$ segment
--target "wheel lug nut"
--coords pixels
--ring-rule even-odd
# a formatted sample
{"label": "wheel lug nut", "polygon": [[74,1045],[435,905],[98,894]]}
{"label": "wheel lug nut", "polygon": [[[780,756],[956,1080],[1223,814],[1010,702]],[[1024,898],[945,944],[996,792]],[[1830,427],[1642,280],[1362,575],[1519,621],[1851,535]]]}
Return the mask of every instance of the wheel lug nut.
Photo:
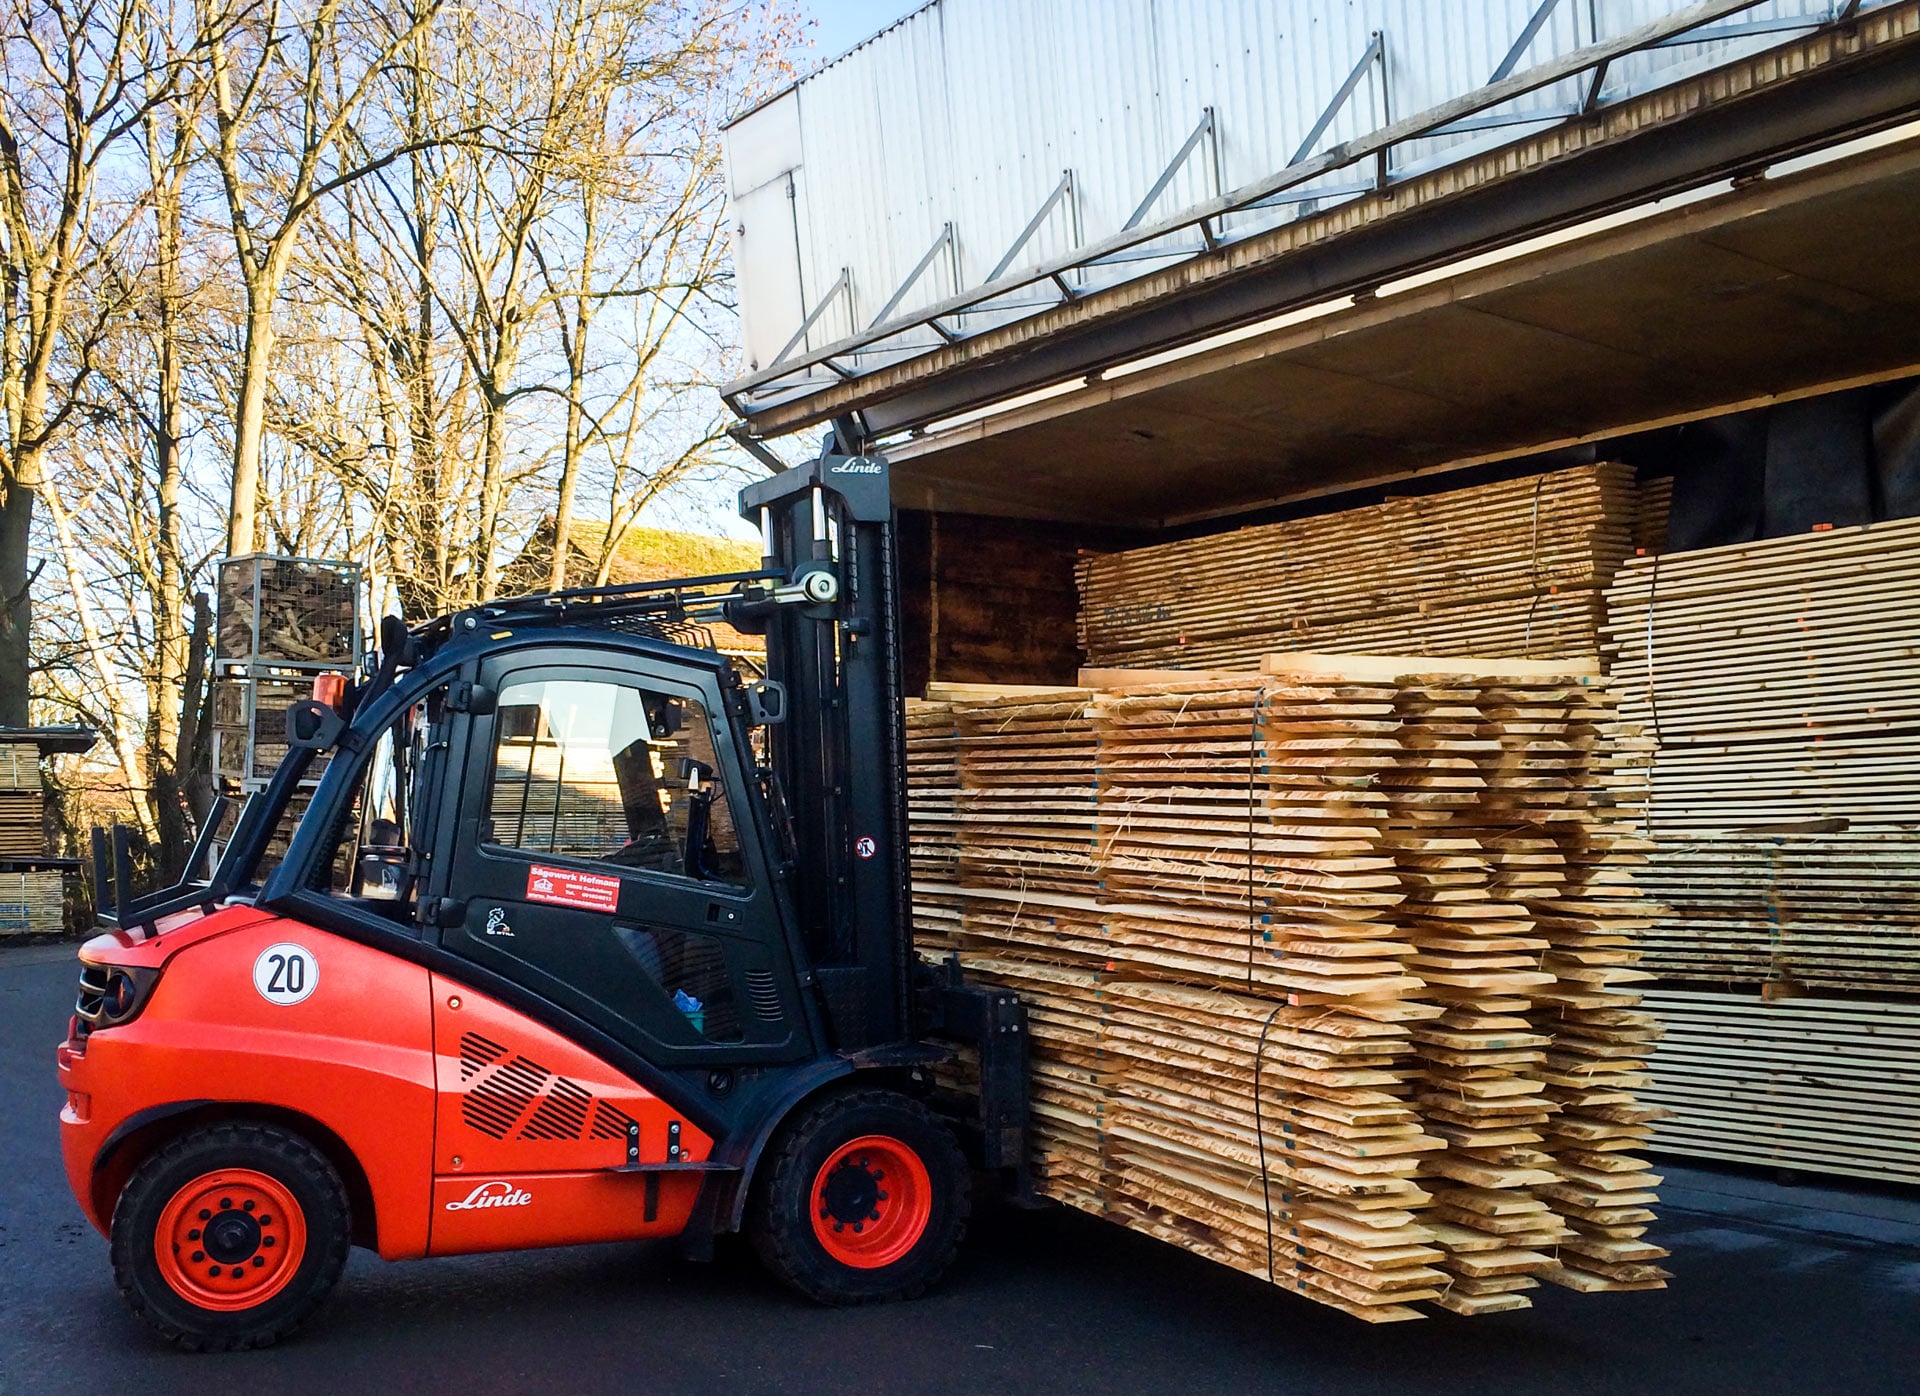
{"label": "wheel lug nut", "polygon": [[263,1214],[258,1218],[259,1222],[262,1226],[271,1225],[273,1220],[271,1216]]}
{"label": "wheel lug nut", "polygon": [[250,1212],[256,1210],[256,1203],[252,1200],[246,1200],[243,1204],[243,1210]]}
{"label": "wheel lug nut", "polygon": [[233,1203],[230,1198],[223,1198],[220,1203],[220,1210],[232,1210]]}
{"label": "wheel lug nut", "polygon": [[263,1237],[262,1245],[266,1247],[273,1247],[276,1243],[275,1238],[271,1236]]}
{"label": "wheel lug nut", "polygon": [[833,1228],[836,1233],[838,1233],[844,1230],[844,1223],[836,1221]]}
{"label": "wheel lug nut", "polygon": [[201,1237],[201,1230],[195,1227],[188,1232],[189,1240],[199,1240]]}
{"label": "wheel lug nut", "polygon": [[212,1211],[206,1209],[202,1209],[199,1214],[199,1219],[203,1221],[211,1220]]}
{"label": "wheel lug nut", "polygon": [[888,1194],[884,1191],[877,1191],[877,1199],[880,1201],[884,1201],[888,1200]]}
{"label": "wheel lug nut", "polygon": [[252,1258],[252,1263],[256,1268],[264,1266],[265,1262],[264,1257],[256,1255]]}
{"label": "wheel lug nut", "polygon": [[209,1267],[209,1275],[216,1277],[222,1275],[222,1268],[218,1265],[213,1265]]}
{"label": "wheel lug nut", "polygon": [[876,1210],[869,1213],[867,1220],[871,1221],[875,1221],[879,1220],[879,1212]]}
{"label": "wheel lug nut", "polygon": [[864,1228],[864,1224],[861,1222],[855,1222],[852,1227],[856,1233],[861,1233]]}
{"label": "wheel lug nut", "polygon": [[193,1262],[197,1263],[205,1260],[205,1252],[196,1250],[193,1254],[191,1258]]}

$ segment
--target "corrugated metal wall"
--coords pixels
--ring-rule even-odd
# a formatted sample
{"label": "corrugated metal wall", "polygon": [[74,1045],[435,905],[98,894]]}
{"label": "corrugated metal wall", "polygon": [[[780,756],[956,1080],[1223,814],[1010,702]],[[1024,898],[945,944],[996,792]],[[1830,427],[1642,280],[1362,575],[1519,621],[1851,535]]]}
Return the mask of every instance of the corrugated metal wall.
{"label": "corrugated metal wall", "polygon": [[[1150,222],[1285,168],[1374,37],[1383,36],[1384,67],[1373,65],[1317,142],[1320,150],[1486,85],[1542,0],[935,0],[729,128],[728,163],[746,345],[753,368],[767,367],[845,270],[851,288],[822,314],[805,341],[816,347],[868,326],[949,223],[955,236],[902,301],[896,314],[980,285],[1070,168],[1079,208],[1060,203],[1014,264],[1026,267],[1119,231],[1209,106],[1214,112],[1218,147],[1201,144],[1146,215]],[[1604,91],[1609,98],[1649,88],[1791,37],[1765,23],[1831,18],[1833,0],[1774,0],[1737,16],[1731,37],[1639,53],[1613,66]],[[1684,0],[1560,0],[1515,65],[1518,72],[1686,8]],[[1396,150],[1394,170],[1402,174],[1507,142],[1537,127],[1505,126],[1424,140]],[[1510,111],[1568,108],[1585,95],[1577,79],[1527,95]],[[1227,231],[1238,234],[1298,215],[1298,203],[1235,216]],[[1156,264],[1135,260],[1089,273],[1080,288],[1123,279]],[[1339,171],[1319,182],[1332,198],[1355,177]],[[1000,307],[999,320],[1027,311],[1018,304]]]}

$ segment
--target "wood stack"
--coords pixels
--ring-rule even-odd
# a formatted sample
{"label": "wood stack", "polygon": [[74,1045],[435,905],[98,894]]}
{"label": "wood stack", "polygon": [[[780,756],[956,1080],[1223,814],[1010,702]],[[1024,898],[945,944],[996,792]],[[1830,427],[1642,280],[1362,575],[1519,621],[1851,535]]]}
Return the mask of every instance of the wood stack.
{"label": "wood stack", "polygon": [[1645,1096],[1672,1113],[1652,1134],[1657,1148],[1683,1155],[1920,1185],[1920,1003],[1847,999],[1793,999],[1777,1002],[1738,993],[1662,989],[1647,991],[1646,1002],[1667,1028]]}
{"label": "wood stack", "polygon": [[971,886],[1012,888],[1025,892],[1088,894],[1099,885],[1095,865],[1095,741],[1087,691],[1075,689],[1054,693],[1022,694],[957,705],[959,859],[960,880]]}
{"label": "wood stack", "polygon": [[[1062,695],[1022,694],[959,706],[960,884],[916,882],[916,899],[961,903],[961,928],[948,939],[974,977],[1018,989],[1033,1013],[1035,1164],[1043,1192],[1376,1322],[1418,1316],[1423,1299],[1464,1314],[1523,1307],[1539,1275],[1582,1289],[1659,1284],[1639,1231],[1648,1175],[1628,1151],[1644,1138],[1647,1113],[1630,1094],[1651,1027],[1614,983],[1632,971],[1617,939],[1644,910],[1619,872],[1600,776],[1625,738],[1579,677],[1382,679],[1392,661],[1349,660],[1340,674],[1299,673],[1337,660],[1275,659],[1279,673],[1205,677]],[[945,720],[926,713],[908,726],[917,767],[940,779]],[[1079,841],[1089,815],[1072,782],[1089,782],[1095,845],[1084,869]]]}
{"label": "wood stack", "polygon": [[[1661,1288],[1670,1275],[1657,1264],[1667,1252],[1643,1239],[1660,1179],[1635,1151],[1647,1146],[1651,1123],[1664,1113],[1637,1098],[1660,1026],[1628,985],[1650,976],[1634,967],[1642,956],[1637,942],[1658,909],[1635,884],[1645,845],[1626,823],[1636,806],[1612,804],[1621,773],[1646,759],[1639,728],[1617,721],[1615,696],[1598,686],[1571,686],[1556,693],[1506,684],[1488,695],[1508,765],[1534,768],[1520,779],[1532,794],[1515,812],[1552,836],[1564,877],[1557,891],[1542,884],[1519,893],[1548,949],[1540,963],[1555,983],[1534,992],[1533,1027],[1550,1038],[1542,1076],[1553,1111],[1542,1145],[1557,1181],[1541,1188],[1571,1231],[1558,1242],[1558,1263],[1545,1278],[1584,1292]],[[1552,764],[1543,759],[1542,722],[1556,720]]]}
{"label": "wood stack", "polygon": [[[1407,760],[1390,777],[1401,874],[1409,896],[1400,913],[1418,953],[1408,964],[1444,1014],[1414,1031],[1423,1079],[1417,1099],[1424,1120],[1448,1147],[1427,1161],[1435,1200],[1432,1219],[1453,1282],[1440,1302],[1457,1313],[1480,1314],[1525,1307],[1537,1275],[1550,1269],[1563,1225],[1533,1189],[1556,1181],[1539,1132],[1555,1109],[1541,1077],[1548,1039],[1527,1022],[1533,995],[1555,982],[1538,964],[1548,942],[1537,937],[1525,908],[1498,886],[1490,846],[1510,829],[1530,827],[1525,806],[1540,775],[1506,749],[1486,705],[1492,696],[1469,678],[1428,674],[1402,683],[1398,705]],[[1559,728],[1552,708],[1531,713],[1535,752],[1546,752]]]}
{"label": "wood stack", "polygon": [[1644,531],[1631,467],[1605,463],[1430,495],[1389,499],[1380,505],[1082,559],[1079,568],[1081,646],[1093,667],[1254,668],[1269,650],[1296,649],[1567,658],[1597,654],[1603,590]]}
{"label": "wood stack", "polygon": [[0,744],[0,858],[32,858],[44,856],[46,849],[42,787],[37,746],[21,743]]}
{"label": "wood stack", "polygon": [[952,949],[959,919],[960,899],[949,890],[959,882],[958,801],[958,728],[953,702],[913,699],[905,707],[905,744],[908,790],[910,872],[914,887],[913,918],[916,943],[928,952]]}
{"label": "wood stack", "polygon": [[0,870],[0,936],[53,933],[62,930],[64,923],[64,886],[62,873],[56,869],[30,869],[26,870]]}
{"label": "wood stack", "polygon": [[1393,930],[1400,895],[1378,782],[1399,757],[1390,687],[1252,677],[1103,694],[1095,706],[1100,745],[1101,859],[1109,902],[1109,956],[1116,971],[1210,987],[1111,984],[1108,1059],[1125,1064],[1113,1109],[1114,1209],[1128,1223],[1161,1235],[1173,1217],[1204,1227],[1223,1260],[1375,1322],[1416,1316],[1408,1303],[1440,1296],[1431,1235],[1413,1215],[1429,1198],[1413,1177],[1438,1140],[1424,1133],[1409,1103],[1409,1026],[1436,1011],[1407,997],[1422,986],[1404,967],[1414,948]]}
{"label": "wood stack", "polygon": [[1608,649],[1624,715],[1658,738],[1638,829],[1649,840],[1643,887],[1665,907],[1642,937],[1647,963],[1668,986],[1649,999],[1670,1022],[1670,1037],[1653,1060],[1649,1098],[1675,1112],[1652,1136],[1665,1149],[1714,1159],[1920,1181],[1920,1141],[1912,1125],[1920,1062],[1914,1005],[1880,1000],[1920,995],[1920,519],[1910,519],[1638,560],[1623,569],[1609,595]]}
{"label": "wood stack", "polygon": [[1609,649],[1626,716],[1658,736],[1645,828],[1655,844],[1644,880],[1649,892],[1672,909],[1648,938],[1649,966],[1668,979],[1729,986],[1771,983],[1809,989],[1920,992],[1920,572],[1920,520],[1905,520],[1632,562],[1610,592]]}
{"label": "wood stack", "polygon": [[970,979],[1016,989],[1028,1012],[1030,1153],[1036,1189],[1044,1196],[1096,1215],[1108,1215],[1111,1196],[1106,1144],[1107,1111],[1112,1075],[1103,1052],[1103,976],[1095,970],[1054,963],[1048,957],[1015,947],[1008,955],[969,953],[964,956]]}

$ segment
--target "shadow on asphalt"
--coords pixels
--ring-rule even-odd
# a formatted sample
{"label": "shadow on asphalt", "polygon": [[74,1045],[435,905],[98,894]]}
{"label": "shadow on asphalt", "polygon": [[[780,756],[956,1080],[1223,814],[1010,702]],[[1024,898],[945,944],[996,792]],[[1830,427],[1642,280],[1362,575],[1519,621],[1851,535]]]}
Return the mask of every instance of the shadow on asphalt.
{"label": "shadow on asphalt", "polygon": [[159,1349],[117,1301],[102,1240],[82,1222],[59,1169],[52,1049],[64,1027],[73,974],[69,955],[0,950],[0,1348],[0,1392],[305,1392],[938,1393],[1168,1392],[1407,1393],[1845,1393],[1914,1392],[1920,1365],[1920,1205],[1897,1194],[1789,1188],[1692,1168],[1673,1176],[1658,1239],[1673,1249],[1674,1286],[1664,1293],[1582,1296],[1546,1287],[1526,1312],[1471,1321],[1448,1317],[1374,1328],[1146,1238],[1076,1213],[984,1207],[956,1270],[941,1290],[916,1303],[845,1311],[821,1310],[770,1282],[743,1245],[728,1246],[711,1266],[681,1263],[670,1244],[627,1244],[390,1265],[357,1253],[333,1302],[296,1338],[272,1351],[206,1358]]}

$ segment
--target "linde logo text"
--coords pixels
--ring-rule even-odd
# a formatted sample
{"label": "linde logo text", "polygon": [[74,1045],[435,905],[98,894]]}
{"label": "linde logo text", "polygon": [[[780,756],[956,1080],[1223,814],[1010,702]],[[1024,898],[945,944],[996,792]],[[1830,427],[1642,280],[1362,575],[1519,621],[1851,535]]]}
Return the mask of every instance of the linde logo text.
{"label": "linde logo text", "polygon": [[838,474],[847,473],[878,474],[882,473],[882,466],[880,462],[857,458],[830,467],[828,472]]}
{"label": "linde logo text", "polygon": [[530,1194],[504,1181],[490,1181],[477,1186],[464,1200],[448,1202],[444,1209],[452,1211],[529,1205],[533,1199]]}

